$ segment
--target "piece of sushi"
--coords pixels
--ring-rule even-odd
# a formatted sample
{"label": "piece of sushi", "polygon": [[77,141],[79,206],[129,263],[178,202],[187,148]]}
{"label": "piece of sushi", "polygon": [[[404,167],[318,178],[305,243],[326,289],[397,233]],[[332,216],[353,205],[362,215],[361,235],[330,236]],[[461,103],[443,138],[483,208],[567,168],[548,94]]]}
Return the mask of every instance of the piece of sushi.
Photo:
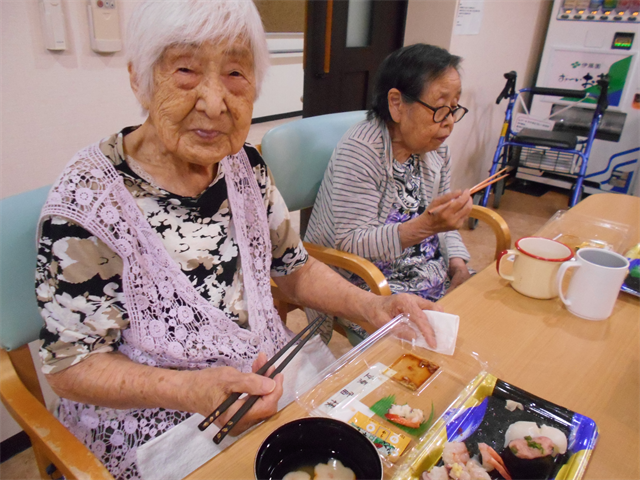
{"label": "piece of sushi", "polygon": [[424,414],[422,410],[411,408],[408,404],[402,405],[392,404],[385,416],[389,421],[411,428],[419,428],[424,419]]}
{"label": "piece of sushi", "polygon": [[471,480],[491,480],[491,478],[486,470],[474,459],[470,459],[466,464],[466,468]]}
{"label": "piece of sushi", "polygon": [[505,440],[504,447],[506,448],[513,440],[526,438],[527,436],[532,438],[539,437],[546,437],[552,440],[557,454],[564,454],[567,449],[567,439],[565,434],[557,428],[545,425],[539,426],[534,422],[519,421],[514,423],[509,426],[505,434]]}
{"label": "piece of sushi", "polygon": [[524,438],[512,440],[502,454],[502,457],[506,466],[514,479],[546,479],[551,475],[557,453],[553,441],[547,437],[532,437],[528,436]]}
{"label": "piece of sushi", "polygon": [[548,426],[543,424],[540,429],[540,436],[547,437],[553,442],[556,453],[561,454],[566,453],[567,449],[567,438],[565,434],[557,428]]}
{"label": "piece of sushi", "polygon": [[437,466],[432,468],[429,472],[424,471],[421,476],[421,480],[449,480],[448,472],[445,466]]}
{"label": "piece of sushi", "polygon": [[465,465],[469,461],[470,457],[467,447],[464,442],[446,442],[443,448],[442,460],[445,465],[452,465],[456,463]]}
{"label": "piece of sushi", "polygon": [[[487,470],[474,458],[470,458],[469,452],[464,442],[446,442],[443,447],[442,458],[443,465],[434,467],[430,470],[422,473],[421,480],[492,480]],[[488,452],[486,444],[479,444],[482,451]],[[502,462],[502,459],[494,452],[498,462]],[[510,480],[507,472],[505,479]],[[504,471],[502,464],[499,470]],[[490,467],[491,470],[495,467]]]}
{"label": "piece of sushi", "polygon": [[482,460],[482,467],[489,471],[496,469],[501,476],[506,480],[512,480],[512,477],[508,468],[498,453],[490,446],[484,443],[478,443],[478,448],[481,454]]}

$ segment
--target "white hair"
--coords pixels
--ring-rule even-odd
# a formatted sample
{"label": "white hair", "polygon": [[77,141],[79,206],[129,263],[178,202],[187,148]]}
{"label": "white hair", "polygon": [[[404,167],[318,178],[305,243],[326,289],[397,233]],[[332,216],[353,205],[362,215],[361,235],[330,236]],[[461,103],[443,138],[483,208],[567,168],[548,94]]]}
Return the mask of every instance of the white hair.
{"label": "white hair", "polygon": [[233,41],[241,37],[247,39],[253,55],[254,69],[256,84],[256,99],[260,92],[261,86],[269,66],[269,54],[263,25],[257,9],[252,0],[143,0],[135,9],[128,23],[127,48],[128,61],[134,69],[137,78],[138,92],[142,99],[150,100],[153,90],[153,68],[168,46],[183,44],[194,44],[199,45],[207,41],[219,42]]}

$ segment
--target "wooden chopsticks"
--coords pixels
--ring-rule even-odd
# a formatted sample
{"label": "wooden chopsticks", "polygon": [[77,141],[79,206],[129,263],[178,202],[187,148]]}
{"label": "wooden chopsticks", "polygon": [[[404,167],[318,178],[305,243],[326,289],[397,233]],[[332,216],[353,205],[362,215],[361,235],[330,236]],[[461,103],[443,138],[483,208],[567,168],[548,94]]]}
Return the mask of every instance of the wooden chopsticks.
{"label": "wooden chopsticks", "polygon": [[[310,332],[305,338],[300,341],[296,347],[280,364],[268,378],[273,378],[282,371],[313,335],[327,318],[323,316],[315,320],[299,333],[256,372],[256,374],[263,375],[306,333]],[[219,444],[244,415],[255,403],[262,396],[258,395],[248,396],[245,402],[229,421],[227,422],[213,438],[214,443]],[[208,427],[234,403],[238,400],[242,393],[237,392],[232,394],[197,426],[202,431]]]}
{"label": "wooden chopsticks", "polygon": [[482,190],[488,186],[493,184],[509,176],[509,174],[498,176],[508,170],[508,167],[506,167],[501,170],[497,172],[481,182],[476,185],[470,189],[470,194],[472,195]]}
{"label": "wooden chopsticks", "polygon": [[[508,172],[506,175],[499,176],[503,173],[508,170],[509,167],[506,167],[492,175],[476,185],[470,189],[470,195],[474,195],[474,194],[495,183],[509,176]],[[433,215],[444,209],[450,203],[448,202],[426,211],[428,214]]]}

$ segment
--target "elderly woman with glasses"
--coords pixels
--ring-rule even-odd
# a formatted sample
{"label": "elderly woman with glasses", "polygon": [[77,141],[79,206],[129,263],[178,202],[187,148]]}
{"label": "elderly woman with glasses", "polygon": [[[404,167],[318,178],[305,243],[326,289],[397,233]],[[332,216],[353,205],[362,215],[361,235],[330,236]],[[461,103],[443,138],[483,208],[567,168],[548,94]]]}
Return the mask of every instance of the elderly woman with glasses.
{"label": "elderly woman with glasses", "polygon": [[[351,128],[338,144],[330,161],[317,197],[306,234],[307,241],[357,254],[374,262],[386,276],[393,294],[408,292],[435,301],[470,277],[466,264],[469,255],[457,231],[471,212],[472,202],[469,191],[450,191],[451,161],[446,140],[452,132],[455,123],[461,120],[468,110],[460,105],[461,81],[458,69],[460,58],[439,47],[417,44],[400,49],[387,57],[378,70],[371,107],[367,119]],[[339,318],[334,318],[346,327],[351,341],[356,344],[366,333],[356,326]],[[331,322],[324,322],[323,338],[327,341],[331,337]],[[362,288],[367,287],[358,277],[345,274],[349,280]],[[322,314],[307,309],[308,318],[312,320]]]}
{"label": "elderly woman with glasses", "polygon": [[[323,264],[309,257],[289,220],[289,213],[258,150],[245,142],[251,123],[253,106],[270,61],[262,22],[253,2],[241,0],[199,1],[148,0],[139,2],[130,19],[127,40],[128,70],[132,91],[148,115],[142,125],[127,127],[76,153],[53,186],[41,215],[36,276],[36,293],[44,323],[40,353],[48,382],[61,398],[58,414],[61,422],[83,441],[117,478],[136,478],[145,474],[144,465],[162,465],[163,472],[155,472],[147,478],[181,478],[189,471],[169,474],[165,469],[202,451],[185,451],[186,439],[196,439],[198,414],[207,416],[233,392],[260,395],[260,399],[232,429],[233,435],[274,414],[285,402],[287,389],[295,391],[295,382],[279,374],[273,379],[254,373],[293,337],[275,311],[270,284],[271,278],[293,302],[378,327],[406,312],[434,347],[435,335],[423,310],[438,307],[418,296],[379,297],[353,286]],[[319,369],[335,359],[322,341],[310,340],[310,360],[301,366]],[[215,422],[223,426],[242,404],[241,398]],[[166,442],[167,437],[186,430],[185,441]],[[285,376],[305,370],[289,368]],[[170,452],[159,448],[169,443]]]}

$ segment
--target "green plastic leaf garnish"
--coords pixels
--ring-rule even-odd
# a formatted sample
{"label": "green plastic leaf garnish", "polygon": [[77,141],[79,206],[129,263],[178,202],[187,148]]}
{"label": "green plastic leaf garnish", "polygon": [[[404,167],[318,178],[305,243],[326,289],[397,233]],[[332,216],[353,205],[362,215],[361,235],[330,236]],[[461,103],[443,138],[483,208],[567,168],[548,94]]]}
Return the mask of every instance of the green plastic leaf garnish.
{"label": "green plastic leaf garnish", "polygon": [[392,423],[405,432],[417,437],[421,437],[431,426],[433,424],[434,416],[434,406],[432,401],[430,417],[428,419],[422,422],[418,428],[410,428],[393,422],[385,417],[385,415],[389,410],[394,403],[395,405],[395,395],[388,395],[390,396],[384,397],[369,408],[377,415]]}

